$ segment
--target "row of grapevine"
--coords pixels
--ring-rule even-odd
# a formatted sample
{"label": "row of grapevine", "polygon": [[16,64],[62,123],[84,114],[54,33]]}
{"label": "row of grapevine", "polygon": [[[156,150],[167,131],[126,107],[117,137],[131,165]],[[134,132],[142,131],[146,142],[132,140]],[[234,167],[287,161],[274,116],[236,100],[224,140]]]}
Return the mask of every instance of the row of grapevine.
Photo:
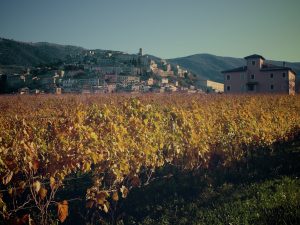
{"label": "row of grapevine", "polygon": [[[150,182],[156,170],[168,164],[175,166],[182,170],[192,170],[210,167],[211,157],[215,154],[222,155],[224,159],[222,162],[225,166],[240,160],[253,149],[271,146],[276,142],[291,140],[300,128],[300,98],[293,96],[188,96],[172,95],[128,97],[115,95],[110,98],[99,96],[84,97],[78,96],[54,97],[19,97],[13,96],[0,98],[1,113],[0,118],[0,173],[1,179],[0,190],[0,213],[5,221],[13,218],[26,207],[35,207],[39,212],[39,218],[32,218],[46,225],[49,221],[48,210],[55,200],[56,193],[64,186],[64,180],[73,174],[92,174],[94,184],[86,190],[86,205],[90,208],[96,208],[103,212],[108,213],[114,203],[127,196],[130,189]],[[58,218],[62,222],[67,218],[68,201],[56,202],[58,210]]]}

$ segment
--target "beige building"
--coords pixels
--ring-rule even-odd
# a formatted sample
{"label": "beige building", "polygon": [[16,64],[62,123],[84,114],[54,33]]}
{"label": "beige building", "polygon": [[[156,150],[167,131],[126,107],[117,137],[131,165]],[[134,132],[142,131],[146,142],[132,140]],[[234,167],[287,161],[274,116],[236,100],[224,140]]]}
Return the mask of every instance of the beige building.
{"label": "beige building", "polygon": [[227,93],[274,93],[291,94],[295,94],[295,85],[296,73],[290,68],[285,66],[285,62],[282,66],[277,66],[270,64],[265,63],[265,58],[257,54],[245,57],[246,62],[246,66],[241,67],[225,71],[222,71],[224,78],[224,92]]}
{"label": "beige building", "polygon": [[204,91],[206,90],[208,90],[206,91],[211,90],[218,93],[223,93],[224,91],[224,84],[222,83],[216,82],[209,80],[200,80],[199,83],[201,87]]}

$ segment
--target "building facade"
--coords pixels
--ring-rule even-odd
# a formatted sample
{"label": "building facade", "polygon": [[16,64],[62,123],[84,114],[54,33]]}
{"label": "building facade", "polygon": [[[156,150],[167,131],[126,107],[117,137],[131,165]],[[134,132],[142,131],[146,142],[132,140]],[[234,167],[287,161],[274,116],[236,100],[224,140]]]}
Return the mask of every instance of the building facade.
{"label": "building facade", "polygon": [[277,66],[270,64],[265,63],[265,58],[259,55],[252,55],[245,57],[246,62],[246,66],[241,67],[229,70],[223,71],[222,72],[224,76],[224,93],[269,93],[288,94],[295,95],[295,85],[296,73],[290,68],[285,66],[285,62],[282,66]]}
{"label": "building facade", "polygon": [[216,82],[209,80],[200,80],[199,83],[201,87],[202,90],[205,91],[209,91],[209,90],[219,93],[223,93],[224,91],[224,84],[222,83]]}

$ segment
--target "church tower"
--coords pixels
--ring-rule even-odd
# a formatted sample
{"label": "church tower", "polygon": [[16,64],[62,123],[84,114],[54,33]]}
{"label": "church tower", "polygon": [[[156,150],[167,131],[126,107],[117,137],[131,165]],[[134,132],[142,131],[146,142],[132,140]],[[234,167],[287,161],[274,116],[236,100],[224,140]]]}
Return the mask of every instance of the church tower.
{"label": "church tower", "polygon": [[143,51],[141,47],[139,50],[138,56],[139,54],[140,57],[143,56]]}

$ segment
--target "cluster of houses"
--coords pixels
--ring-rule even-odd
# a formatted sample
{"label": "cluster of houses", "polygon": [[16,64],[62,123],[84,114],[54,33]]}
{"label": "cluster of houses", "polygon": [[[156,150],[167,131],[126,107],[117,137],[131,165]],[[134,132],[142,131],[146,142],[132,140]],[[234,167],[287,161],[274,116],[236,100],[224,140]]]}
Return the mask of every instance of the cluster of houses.
{"label": "cluster of houses", "polygon": [[[143,54],[142,48],[138,54],[127,54],[122,52],[94,50],[85,51],[84,53],[71,56],[61,65],[55,68],[47,67],[40,68],[38,67],[28,69],[20,74],[12,74],[5,77],[6,84],[10,87],[19,87],[18,90],[20,94],[31,93],[40,93],[44,92],[49,93],[103,93],[126,92],[178,92],[176,91],[192,93],[206,91],[203,89],[198,89],[190,82],[186,82],[193,74],[177,65],[171,65],[166,60],[160,59]],[[219,92],[223,91],[220,85],[215,90]]]}

